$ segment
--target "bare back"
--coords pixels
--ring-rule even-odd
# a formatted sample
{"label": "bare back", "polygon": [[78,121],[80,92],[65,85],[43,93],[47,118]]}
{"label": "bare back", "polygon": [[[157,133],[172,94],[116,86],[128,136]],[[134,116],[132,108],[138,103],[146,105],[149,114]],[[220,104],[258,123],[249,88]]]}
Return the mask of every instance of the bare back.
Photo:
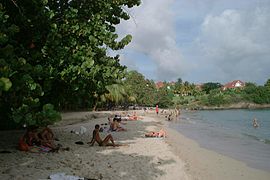
{"label": "bare back", "polygon": [[95,139],[100,146],[102,143],[102,141],[100,137],[99,132],[96,128],[93,132],[93,135],[94,141]]}

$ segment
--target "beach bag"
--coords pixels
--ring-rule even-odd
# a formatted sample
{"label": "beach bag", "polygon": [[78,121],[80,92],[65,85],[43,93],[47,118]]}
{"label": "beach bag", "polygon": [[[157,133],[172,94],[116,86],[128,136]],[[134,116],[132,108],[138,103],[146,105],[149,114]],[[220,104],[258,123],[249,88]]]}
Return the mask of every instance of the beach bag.
{"label": "beach bag", "polygon": [[23,138],[20,138],[19,142],[18,147],[20,151],[29,151],[29,147],[27,143],[25,142]]}

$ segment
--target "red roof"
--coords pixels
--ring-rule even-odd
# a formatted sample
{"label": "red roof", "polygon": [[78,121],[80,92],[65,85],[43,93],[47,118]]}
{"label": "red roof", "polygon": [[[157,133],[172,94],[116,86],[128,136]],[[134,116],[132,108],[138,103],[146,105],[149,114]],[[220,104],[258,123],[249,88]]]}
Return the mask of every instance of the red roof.
{"label": "red roof", "polygon": [[223,86],[222,89],[224,90],[232,88],[237,88],[246,86],[245,85],[245,83],[243,81],[239,80],[235,80],[233,81],[228,83]]}
{"label": "red roof", "polygon": [[156,86],[158,89],[163,87],[164,85],[164,83],[160,81],[156,83]]}

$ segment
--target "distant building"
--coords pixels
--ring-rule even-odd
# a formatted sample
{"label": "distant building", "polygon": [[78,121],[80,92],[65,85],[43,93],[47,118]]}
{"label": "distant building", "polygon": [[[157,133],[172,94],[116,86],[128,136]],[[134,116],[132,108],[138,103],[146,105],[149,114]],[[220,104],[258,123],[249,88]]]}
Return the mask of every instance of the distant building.
{"label": "distant building", "polygon": [[175,82],[174,81],[166,83],[167,82],[162,82],[160,81],[155,84],[157,89],[159,89],[165,86],[167,86],[168,90],[169,88],[170,90],[171,86],[175,86]]}
{"label": "distant building", "polygon": [[237,88],[241,88],[245,86],[245,83],[243,81],[239,80],[235,80],[226,84],[222,87],[222,90],[233,89]]}
{"label": "distant building", "polygon": [[164,87],[165,84],[162,82],[160,81],[156,83],[156,88],[159,89],[163,87]]}

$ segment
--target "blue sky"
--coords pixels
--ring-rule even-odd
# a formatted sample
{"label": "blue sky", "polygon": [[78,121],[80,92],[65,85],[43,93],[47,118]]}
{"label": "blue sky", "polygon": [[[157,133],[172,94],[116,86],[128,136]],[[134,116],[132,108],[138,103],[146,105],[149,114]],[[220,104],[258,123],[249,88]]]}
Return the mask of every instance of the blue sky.
{"label": "blue sky", "polygon": [[255,82],[262,85],[270,76],[270,0],[142,0],[142,4],[138,7],[128,10],[132,18],[128,21],[122,21],[117,30],[121,35],[130,34],[133,36],[133,40],[125,49],[118,52],[121,56],[121,63],[130,69],[139,71],[147,78],[157,81],[174,81],[180,78],[185,81],[194,83],[215,82],[225,83],[233,80],[238,79],[248,82]]}

